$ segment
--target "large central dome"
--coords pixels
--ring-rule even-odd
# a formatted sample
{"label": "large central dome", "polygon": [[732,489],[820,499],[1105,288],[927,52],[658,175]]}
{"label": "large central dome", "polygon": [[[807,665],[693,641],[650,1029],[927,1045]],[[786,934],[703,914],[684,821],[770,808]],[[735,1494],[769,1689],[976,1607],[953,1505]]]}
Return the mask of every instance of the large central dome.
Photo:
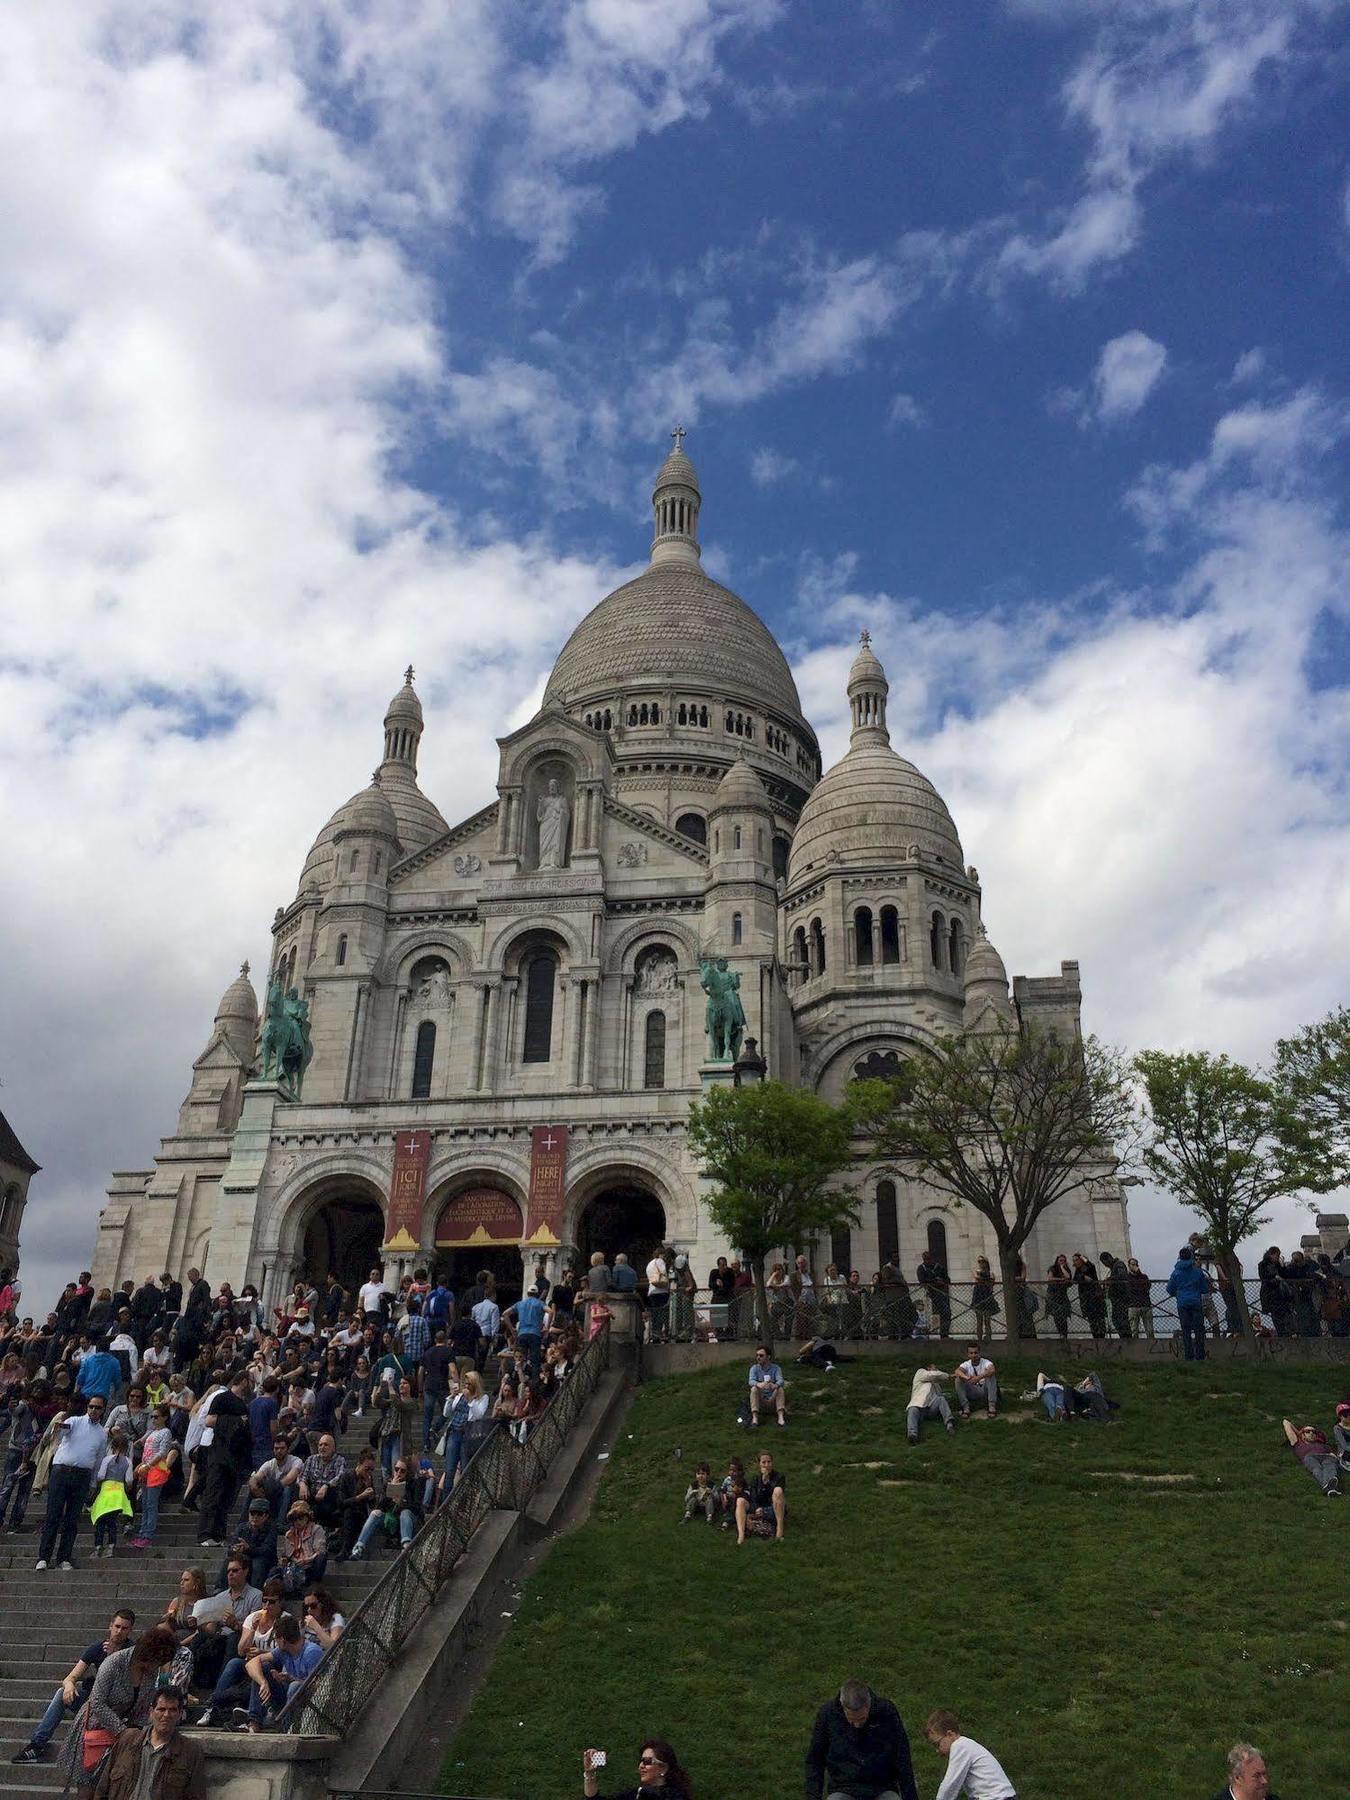
{"label": "large central dome", "polygon": [[705,574],[699,566],[674,561],[655,564],[605,598],[578,624],[559,655],[546,688],[545,701],[556,700],[569,707],[606,690],[662,685],[678,692],[686,687],[750,701],[795,720],[801,719],[800,700],[789,665],[768,627],[741,598]]}

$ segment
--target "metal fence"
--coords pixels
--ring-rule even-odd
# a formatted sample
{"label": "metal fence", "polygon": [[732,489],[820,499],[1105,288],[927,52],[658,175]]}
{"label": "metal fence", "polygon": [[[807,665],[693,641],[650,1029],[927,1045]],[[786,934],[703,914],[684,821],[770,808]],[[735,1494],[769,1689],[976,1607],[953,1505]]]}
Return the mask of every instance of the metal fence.
{"label": "metal fence", "polygon": [[397,1658],[403,1644],[432,1607],[481,1523],[495,1507],[522,1510],[541,1483],[610,1363],[607,1329],[587,1343],[574,1369],[520,1445],[500,1428],[490,1435],[462,1473],[449,1499],[429,1516],[409,1546],[396,1557],[352,1615],[340,1639],[288,1703],[280,1717],[281,1729],[300,1734],[348,1733]]}
{"label": "metal fence", "polygon": [[[953,1283],[946,1289],[899,1285],[834,1286],[818,1283],[801,1294],[786,1286],[768,1290],[769,1330],[775,1341],[805,1340],[816,1336],[836,1341],[1006,1338],[1007,1330],[1002,1283],[978,1295],[974,1283]],[[1176,1304],[1162,1281],[1149,1282],[1147,1303],[1137,1287],[1133,1296],[1102,1280],[1095,1289],[1055,1288],[1044,1282],[1025,1282],[1015,1295],[1019,1338],[1169,1338],[1180,1329]],[[726,1298],[702,1288],[689,1293],[672,1292],[665,1313],[648,1311],[646,1331],[649,1338],[679,1342],[754,1342],[766,1333],[753,1289],[745,1289]],[[1207,1305],[1207,1330],[1228,1336],[1238,1329],[1218,1291]],[[1322,1322],[1314,1315],[1301,1320],[1292,1315],[1273,1321],[1281,1335],[1320,1336]],[[1249,1279],[1245,1284],[1250,1310],[1259,1311],[1260,1283]]]}

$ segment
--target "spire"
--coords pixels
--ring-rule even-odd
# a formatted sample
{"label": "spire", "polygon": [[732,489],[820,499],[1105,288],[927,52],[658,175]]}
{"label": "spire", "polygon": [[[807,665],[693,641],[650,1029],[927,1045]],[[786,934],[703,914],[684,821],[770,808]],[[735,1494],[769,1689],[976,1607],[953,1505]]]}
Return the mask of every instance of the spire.
{"label": "spire", "polygon": [[686,428],[677,424],[670,434],[674,444],[657,477],[653,493],[654,537],[651,552],[651,564],[675,562],[697,565],[700,559],[697,529],[701,498],[696,472],[691,461],[681,448]]}
{"label": "spire", "polygon": [[886,722],[886,703],[889,687],[882,664],[872,650],[870,632],[865,629],[860,634],[860,647],[851,667],[847,687],[852,716],[851,745],[874,744],[889,745],[890,740]]}
{"label": "spire", "polygon": [[410,663],[404,674],[404,684],[391,700],[384,719],[384,763],[404,767],[415,777],[418,747],[423,727],[423,711],[413,684],[414,670]]}

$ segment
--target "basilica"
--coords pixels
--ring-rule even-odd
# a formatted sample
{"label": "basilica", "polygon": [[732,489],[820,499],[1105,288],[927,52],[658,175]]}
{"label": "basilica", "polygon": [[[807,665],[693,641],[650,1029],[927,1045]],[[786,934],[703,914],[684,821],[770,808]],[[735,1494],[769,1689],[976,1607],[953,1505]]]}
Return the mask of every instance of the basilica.
{"label": "basilica", "polygon": [[[98,1285],[200,1267],[214,1284],[253,1282],[270,1302],[301,1273],[358,1283],[377,1260],[392,1269],[439,1265],[455,1285],[485,1266],[518,1292],[526,1259],[622,1249],[640,1263],[659,1242],[687,1252],[700,1280],[721,1251],[684,1129],[691,1100],[712,1082],[769,1076],[837,1099],[855,1074],[881,1074],[955,1030],[1013,1017],[1079,1030],[1079,965],[1012,982],[981,924],[982,891],[942,796],[890,743],[885,670],[865,635],[849,674],[850,748],[827,772],[784,653],[757,614],[700,566],[698,477],[678,440],[657,476],[649,567],[595,605],[562,647],[535,718],[502,739],[495,799],[452,823],[418,784],[424,713],[409,669],[383,720],[383,755],[373,781],[335,810],[304,858],[296,891],[274,916],[267,1013],[304,1019],[305,1057],[287,1078],[263,1060],[258,997],[246,966],[223,994],[174,1126],[149,1167],[115,1174],[100,1219],[93,1268]],[[981,1220],[884,1164],[854,1167],[860,1223],[818,1252],[867,1276],[887,1259],[912,1269],[926,1248],[943,1253],[957,1282],[994,1246]],[[1129,1253],[1125,1195],[1108,1170],[1057,1206],[1027,1261],[1038,1274],[1061,1248]],[[709,958],[737,977],[746,1035],[738,1063],[710,1060],[700,968]]]}

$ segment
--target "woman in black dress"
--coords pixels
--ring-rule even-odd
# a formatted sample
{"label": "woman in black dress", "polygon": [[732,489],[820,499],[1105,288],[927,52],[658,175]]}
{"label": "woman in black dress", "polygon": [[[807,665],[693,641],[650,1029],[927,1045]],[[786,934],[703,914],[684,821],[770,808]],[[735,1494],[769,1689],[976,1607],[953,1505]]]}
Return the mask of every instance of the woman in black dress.
{"label": "woman in black dress", "polygon": [[[692,1787],[688,1774],[682,1767],[672,1746],[664,1740],[650,1739],[643,1743],[638,1759],[636,1786],[623,1788],[607,1796],[603,1800],[692,1800]],[[594,1760],[600,1752],[590,1748],[583,1752],[583,1788],[587,1800],[598,1800],[598,1776]]]}
{"label": "woman in black dress", "polygon": [[1070,1312],[1069,1288],[1073,1280],[1073,1273],[1066,1257],[1061,1254],[1047,1271],[1046,1294],[1046,1308],[1062,1341],[1067,1343]]}

